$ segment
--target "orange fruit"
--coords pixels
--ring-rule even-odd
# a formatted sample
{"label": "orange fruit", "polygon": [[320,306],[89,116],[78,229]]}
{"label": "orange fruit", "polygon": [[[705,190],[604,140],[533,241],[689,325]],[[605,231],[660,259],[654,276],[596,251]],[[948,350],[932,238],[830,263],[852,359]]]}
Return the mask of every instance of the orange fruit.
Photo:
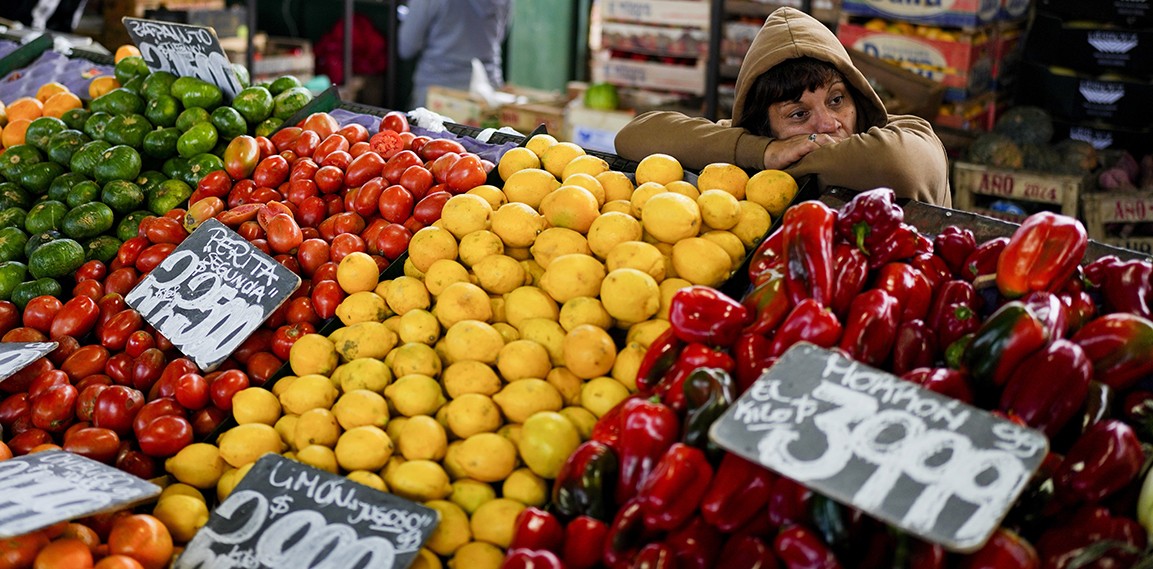
{"label": "orange fruit", "polygon": [[119,81],[112,75],[103,75],[94,78],[89,85],[88,90],[89,97],[94,99],[108,92],[120,87]]}
{"label": "orange fruit", "polygon": [[35,94],[35,98],[40,101],[43,102],[47,101],[50,97],[58,93],[69,92],[68,87],[56,81],[51,81],[40,86]]}
{"label": "orange fruit", "polygon": [[33,97],[22,97],[8,104],[7,109],[7,115],[10,122],[21,119],[25,119],[30,121],[41,117],[43,113],[43,103],[39,100]]}
{"label": "orange fruit", "polygon": [[44,101],[43,116],[59,118],[67,111],[73,109],[82,108],[83,104],[80,98],[71,92],[59,92]]}
{"label": "orange fruit", "polygon": [[6,149],[24,143],[26,131],[32,121],[28,119],[17,119],[9,122],[0,135],[0,142]]}
{"label": "orange fruit", "polygon": [[51,542],[38,553],[34,561],[33,569],[61,569],[65,568],[84,569],[92,569],[94,562],[92,553],[88,545],[79,539],[71,538],[63,538]]}
{"label": "orange fruit", "polygon": [[114,54],[114,63],[118,63],[123,58],[131,56],[139,56],[142,54],[135,45],[129,44],[124,44],[117,48]]}

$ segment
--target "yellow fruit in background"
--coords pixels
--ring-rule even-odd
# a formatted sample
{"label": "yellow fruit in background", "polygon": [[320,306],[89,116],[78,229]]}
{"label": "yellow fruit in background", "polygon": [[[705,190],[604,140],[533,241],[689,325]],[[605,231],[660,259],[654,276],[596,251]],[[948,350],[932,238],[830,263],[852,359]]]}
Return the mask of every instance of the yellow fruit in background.
{"label": "yellow fruit in background", "polygon": [[592,296],[578,296],[567,300],[560,309],[559,322],[565,331],[570,331],[578,325],[587,324],[607,329],[613,325],[613,319],[604,308],[600,300]]}
{"label": "yellow fruit in background", "polygon": [[747,199],[764,207],[772,218],[777,218],[781,216],[795,197],[798,190],[798,185],[791,175],[783,171],[770,169],[758,172],[751,177],[747,183],[745,190]]}
{"label": "yellow fruit in background", "polygon": [[505,300],[505,309],[507,322],[518,329],[525,320],[536,318],[545,318],[555,320],[559,317],[559,307],[554,299],[539,287],[522,286],[506,295]]}
{"label": "yellow fruit in background", "polygon": [[522,339],[505,344],[499,352],[496,362],[497,368],[505,381],[510,382],[528,378],[544,379],[552,368],[547,348],[536,342]]}
{"label": "yellow fruit in background", "polygon": [[693,285],[689,281],[679,278],[669,278],[660,282],[661,306],[657,317],[667,319],[672,298],[675,293],[682,288]]}
{"label": "yellow fruit in background", "polygon": [[662,184],[655,182],[648,182],[637,186],[629,199],[630,205],[629,215],[641,220],[644,206],[651,197],[659,194],[668,192],[668,189]]}
{"label": "yellow fruit in background", "polygon": [[504,416],[510,421],[516,423],[522,423],[535,413],[542,411],[558,411],[563,407],[564,403],[558,390],[543,379],[528,378],[509,383],[499,392],[493,396],[493,400],[500,408]]}
{"label": "yellow fruit in background", "polygon": [[560,394],[565,405],[570,405],[579,404],[581,390],[584,382],[583,380],[574,374],[565,367],[554,367],[546,376],[546,381],[556,389]]}
{"label": "yellow fruit in background", "polygon": [[[366,486],[382,492],[388,492],[387,486],[382,478],[375,472],[364,470],[354,470],[347,473],[346,476],[349,480]],[[338,449],[341,447],[338,442]],[[339,461],[339,453],[338,455],[338,463]]]}
{"label": "yellow fruit in background", "polygon": [[439,297],[433,310],[441,325],[445,329],[462,320],[472,319],[488,322],[492,317],[492,305],[486,292],[477,285],[467,282],[457,282],[446,287]]}
{"label": "yellow fruit in background", "polygon": [[589,243],[584,235],[570,228],[550,227],[542,232],[530,248],[532,258],[540,267],[547,269],[552,260],[559,256],[572,253],[590,254]]}
{"label": "yellow fruit in background", "polygon": [[557,139],[551,135],[545,133],[534,135],[527,140],[524,147],[532,151],[539,157],[550,147],[558,143]]}
{"label": "yellow fruit in background", "polygon": [[290,349],[289,363],[294,375],[301,376],[312,374],[329,375],[336,367],[339,362],[338,355],[332,341],[320,334],[306,334],[297,340]]}
{"label": "yellow fruit in background", "polygon": [[430,291],[426,287],[424,282],[416,277],[402,276],[392,280],[381,282],[375,290],[378,296],[382,296],[393,313],[401,315],[413,309],[428,309],[431,305]]}
{"label": "yellow fruit in background", "polygon": [[435,343],[440,336],[440,327],[439,322],[434,315],[426,310],[412,310],[401,316],[398,331],[399,340],[403,343],[420,343],[431,345]]}
{"label": "yellow fruit in background", "polygon": [[298,415],[315,408],[330,409],[338,396],[338,392],[330,379],[318,374],[312,374],[298,377],[292,383],[279,397],[280,403],[286,412]]}
{"label": "yellow fruit in background", "polygon": [[627,213],[615,212],[608,212],[600,215],[591,225],[587,233],[588,247],[594,255],[601,259],[605,259],[608,254],[617,244],[628,241],[641,241],[643,233],[641,222]]}
{"label": "yellow fruit in background", "polygon": [[549,486],[548,482],[536,474],[529,468],[518,468],[509,475],[503,482],[501,488],[502,497],[518,501],[528,506],[543,507],[547,502],[549,495]]}
{"label": "yellow fruit in background", "polygon": [[475,320],[461,320],[448,329],[445,335],[445,347],[451,361],[473,360],[489,364],[496,363],[497,357],[504,346],[504,340],[498,331],[486,322]]}
{"label": "yellow fruit in background", "polygon": [[68,110],[83,108],[83,103],[79,97],[70,92],[61,92],[53,95],[44,102],[43,115],[48,117],[61,118]]}
{"label": "yellow fruit in background", "polygon": [[759,204],[746,200],[741,203],[741,216],[738,222],[730,231],[738,237],[747,248],[753,248],[764,237],[771,225],[771,217],[767,210]]}
{"label": "yellow fruit in background", "polygon": [[629,396],[629,390],[621,383],[609,377],[597,377],[585,383],[581,393],[581,406],[588,410],[599,418],[619,403]]}
{"label": "yellow fruit in background", "polygon": [[351,429],[362,426],[374,426],[383,428],[388,423],[389,413],[386,400],[380,392],[363,389],[355,389],[342,393],[332,406],[331,411],[342,429]]}
{"label": "yellow fruit in background", "polygon": [[114,62],[118,63],[121,60],[127,57],[134,56],[141,56],[141,53],[135,45],[129,44],[123,44],[118,47],[114,53]]}
{"label": "yellow fruit in background", "polygon": [[501,548],[486,542],[473,541],[458,548],[447,564],[450,569],[500,569],[504,561],[505,553]]}
{"label": "yellow fruit in background", "polygon": [[88,87],[88,95],[90,99],[95,99],[121,86],[118,80],[112,75],[104,75],[93,78]]}
{"label": "yellow fruit in background", "polygon": [[[531,258],[520,260],[521,265],[524,269],[525,273],[524,286],[534,286],[539,287],[539,281],[545,270],[538,262]],[[507,321],[505,318],[503,321]]]}
{"label": "yellow fruit in background", "polygon": [[714,163],[708,165],[700,171],[697,181],[697,188],[703,193],[709,190],[721,190],[729,194],[738,200],[745,199],[746,186],[750,178],[747,172],[738,166],[728,163]]}
{"label": "yellow fruit in background", "polygon": [[333,449],[327,446],[321,445],[310,445],[298,450],[295,454],[295,460],[318,469],[334,474],[339,474],[340,469],[339,464]]}
{"label": "yellow fruit in background", "polygon": [[22,97],[6,103],[6,112],[10,126],[14,121],[23,120],[31,121],[41,117],[43,113],[43,103],[38,99],[34,97]]}
{"label": "yellow fruit in background", "polygon": [[398,413],[410,418],[419,415],[432,415],[446,402],[439,384],[429,376],[414,374],[401,377],[391,384],[385,391],[386,396]]}
{"label": "yellow fruit in background", "polygon": [[360,358],[383,358],[396,344],[398,339],[396,333],[383,323],[374,321],[367,321],[353,324],[338,329],[331,334],[329,338],[341,361],[347,362]]}
{"label": "yellow fruit in background", "polygon": [[228,466],[220,454],[219,448],[211,444],[205,443],[193,443],[186,446],[175,455],[165,460],[165,470],[177,480],[182,483],[201,489],[209,489],[216,485]]}
{"label": "yellow fruit in background", "polygon": [[740,204],[737,198],[726,191],[717,189],[703,191],[697,201],[704,225],[713,229],[729,229],[737,224],[741,213]]}
{"label": "yellow fruit in background", "polygon": [[522,322],[520,330],[523,339],[535,342],[545,347],[549,354],[549,359],[553,366],[563,365],[563,340],[566,333],[557,320],[549,318],[530,318]]}
{"label": "yellow fruit in background", "polygon": [[282,441],[286,446],[290,446],[295,432],[295,427],[299,417],[298,415],[286,414],[276,421],[274,428],[280,436]]}
{"label": "yellow fruit in background", "polygon": [[462,478],[452,482],[452,491],[449,500],[458,505],[471,516],[480,505],[497,497],[495,491],[490,484],[467,478]]}
{"label": "yellow fruit in background", "polygon": [[463,440],[457,452],[456,458],[460,466],[468,477],[483,482],[496,482],[505,479],[514,470],[517,460],[517,451],[513,443],[506,438],[496,433],[478,433]]}
{"label": "yellow fruit in background", "polygon": [[171,496],[186,496],[194,498],[205,503],[205,498],[202,492],[198,489],[190,485],[180,482],[175,482],[165,486],[157,499],[161,500]]}
{"label": "yellow fruit in background", "polygon": [[562,178],[566,166],[577,157],[586,155],[585,149],[574,143],[565,141],[566,142],[559,142],[547,148],[540,156],[542,167],[552,175],[558,179]]}
{"label": "yellow fruit in background", "polygon": [[424,276],[423,285],[432,296],[439,297],[448,286],[460,282],[466,283],[470,282],[470,276],[467,268],[455,260],[442,259],[433,263]]}
{"label": "yellow fruit in background", "polygon": [[266,389],[259,387],[250,387],[236,393],[232,398],[233,416],[238,424],[255,423],[262,423],[273,426],[281,416],[282,412],[281,405],[276,395]]}
{"label": "yellow fruit in background", "polygon": [[481,287],[487,292],[494,295],[501,295],[506,294],[524,284],[526,274],[522,265],[516,260],[506,255],[490,255],[473,266],[473,270]]}
{"label": "yellow fruit in background", "polygon": [[361,322],[382,322],[392,314],[387,305],[385,299],[371,290],[352,293],[337,306],[336,315],[346,327]]}
{"label": "yellow fruit in background", "polygon": [[[590,439],[592,431],[597,421],[597,417],[588,410],[583,407],[577,406],[566,406],[559,413],[572,423],[577,430],[582,441]],[[618,355],[618,362],[621,358]],[[635,384],[635,375],[633,380]]]}
{"label": "yellow fruit in background", "polygon": [[599,293],[600,285],[606,274],[605,266],[598,260],[590,255],[580,254],[567,254],[554,258],[541,278],[540,287],[558,303],[563,303],[575,297],[588,296],[595,296]]}
{"label": "yellow fruit in background", "polygon": [[580,187],[590,192],[597,200],[598,208],[604,205],[605,201],[605,191],[603,185],[594,176],[587,173],[579,172],[566,176],[562,182],[562,186],[567,185],[572,185]]}
{"label": "yellow fruit in background", "polygon": [[645,157],[638,163],[635,174],[637,184],[642,185],[648,182],[653,182],[664,184],[683,179],[684,175],[683,167],[676,158],[666,154],[656,153]]}
{"label": "yellow fruit in background", "polygon": [[377,285],[380,272],[378,266],[371,256],[361,251],[355,251],[345,256],[340,262],[337,267],[336,275],[338,283],[345,292],[350,295],[358,292],[374,290]]}
{"label": "yellow fruit in background", "polygon": [[294,428],[292,446],[298,452],[309,445],[322,445],[330,448],[334,447],[343,430],[332,412],[328,409],[316,408],[305,412],[300,415]]}
{"label": "yellow fruit in background", "polygon": [[471,189],[466,193],[480,196],[485,199],[493,210],[495,210],[508,201],[503,191],[499,188],[490,184],[482,184]]}
{"label": "yellow fruit in background", "polygon": [[345,393],[360,389],[381,393],[391,380],[392,376],[390,368],[380,360],[373,358],[358,358],[339,366],[332,374],[331,380],[340,385],[340,390]]}
{"label": "yellow fruit in background", "polygon": [[[242,480],[255,463],[251,463],[238,469],[230,468],[221,476],[216,486],[216,490],[217,502],[222,502],[230,495],[232,491]],[[292,457],[285,455],[286,458],[292,459]]]}
{"label": "yellow fruit in background", "polygon": [[501,386],[500,379],[490,366],[478,362],[458,361],[445,368],[442,377],[445,389],[449,397],[456,398],[467,393],[477,393],[490,396],[498,392]]}
{"label": "yellow fruit in background", "polygon": [[437,462],[425,460],[403,461],[390,470],[386,471],[385,480],[393,494],[412,501],[424,502],[446,498],[451,493],[452,489],[447,473]]}
{"label": "yellow fruit in background", "polygon": [[501,179],[506,181],[516,172],[527,169],[540,169],[540,160],[538,155],[532,150],[526,147],[517,147],[509,150],[502,155],[497,165],[497,169]]}
{"label": "yellow fruit in background", "polygon": [[335,445],[334,452],[337,462],[343,470],[357,470],[378,471],[387,464],[393,453],[393,442],[386,432],[377,426],[369,425],[362,425],[350,429],[341,434]]}
{"label": "yellow fruit in background", "polygon": [[517,501],[505,498],[497,498],[480,506],[470,519],[471,527],[474,537],[477,541],[486,542],[499,547],[507,548],[511,542],[515,527],[516,519],[527,506]]}
{"label": "yellow fruit in background", "polygon": [[626,344],[635,342],[647,348],[671,326],[667,320],[654,319],[635,324],[629,327],[626,337]]}
{"label": "yellow fruit in background", "polygon": [[728,279],[732,267],[731,260],[727,252],[719,245],[710,240],[698,237],[680,240],[674,245],[672,258],[674,266],[678,276],[694,284],[713,287],[717,287]]}
{"label": "yellow fruit in background", "polygon": [[472,232],[487,229],[489,218],[493,210],[489,202],[484,198],[478,195],[465,193],[452,196],[447,201],[443,207],[440,220],[445,228],[455,237],[459,239]]}
{"label": "yellow fruit in background", "polygon": [[700,231],[702,219],[700,209],[694,200],[681,194],[670,192],[663,192],[653,196],[645,203],[641,219],[644,230],[656,238],[666,243],[675,243],[680,240],[698,235]]}
{"label": "yellow fruit in background", "polygon": [[605,172],[596,175],[597,182],[600,182],[605,192],[605,204],[618,200],[629,201],[635,188],[635,183],[623,172],[612,170]]}
{"label": "yellow fruit in background", "polygon": [[186,543],[194,537],[197,531],[207,523],[209,516],[208,509],[203,499],[198,500],[188,496],[179,495],[162,498],[158,500],[151,514],[162,522],[168,530],[173,540],[178,543]]}
{"label": "yellow fruit in background", "polygon": [[681,180],[677,180],[664,185],[666,190],[671,193],[679,194],[689,198],[695,201],[699,197],[700,192],[694,185],[689,182]]}
{"label": "yellow fruit in background", "polygon": [[534,207],[524,203],[511,202],[502,206],[492,214],[491,229],[500,237],[507,247],[530,247],[539,235],[545,228],[545,219]]}
{"label": "yellow fruit in background", "polygon": [[19,145],[24,144],[28,127],[32,120],[20,118],[22,119],[13,119],[8,122],[0,133],[0,144],[5,148],[9,148]]}
{"label": "yellow fruit in background", "polygon": [[444,457],[448,443],[447,434],[443,426],[432,417],[425,415],[411,416],[405,423],[396,441],[397,449],[406,460],[439,460]]}
{"label": "yellow fruit in background", "polygon": [[583,323],[567,333],[563,344],[564,356],[566,367],[578,377],[588,379],[607,374],[612,368],[616,355],[616,349],[613,340],[605,329]]}
{"label": "yellow fruit in background", "polygon": [[643,272],[657,281],[665,280],[667,269],[663,254],[655,245],[641,241],[627,241],[619,243],[610,250],[606,256],[605,267],[610,272],[625,268],[630,268]]}
{"label": "yellow fruit in background", "polygon": [[503,192],[509,202],[525,204],[534,209],[538,208],[545,197],[560,186],[559,180],[546,170],[539,168],[530,168],[518,171],[505,180],[503,187]]}
{"label": "yellow fruit in background", "polygon": [[602,215],[609,213],[623,213],[633,217],[631,204],[629,200],[611,200],[613,201],[608,201],[602,206],[601,211]]}
{"label": "yellow fruit in background", "polygon": [[400,346],[388,355],[385,362],[390,365],[395,378],[413,374],[419,374],[434,377],[439,376],[443,365],[435,349],[425,344],[411,343]]}
{"label": "yellow fruit in background", "polygon": [[720,246],[728,253],[732,264],[732,269],[735,270],[740,267],[744,260],[746,255],[745,247],[740,238],[730,231],[722,230],[713,230],[702,234],[700,237],[713,242]]}
{"label": "yellow fruit in background", "polygon": [[[630,268],[622,268],[609,271],[601,285],[601,304],[618,323],[633,323],[647,320],[661,309],[661,289],[657,285],[655,279],[645,272]],[[728,266],[728,258],[724,262]]]}
{"label": "yellow fruit in background", "polygon": [[488,396],[476,393],[467,393],[451,400],[447,405],[445,413],[449,429],[455,437],[464,438],[483,432],[495,432],[502,425],[502,417],[499,409],[493,400]]}
{"label": "yellow fruit in background", "polygon": [[504,253],[504,244],[496,234],[484,229],[471,232],[461,237],[458,247],[458,256],[461,263],[467,267],[472,267],[485,258],[492,255],[500,255]]}
{"label": "yellow fruit in background", "polygon": [[436,554],[443,556],[450,556],[461,547],[471,541],[471,532],[468,516],[461,507],[447,500],[434,500],[423,504],[439,513],[439,522],[424,545]]}
{"label": "yellow fruit in background", "polygon": [[425,273],[417,269],[413,263],[411,258],[405,256],[405,260],[403,266],[404,275],[407,276],[419,279],[422,279]]}
{"label": "yellow fruit in background", "polygon": [[50,98],[54,95],[61,93],[69,93],[70,91],[67,86],[57,81],[51,81],[46,83],[41,84],[34,95],[35,98],[42,103],[46,102]]}
{"label": "yellow fruit in background", "polygon": [[254,462],[267,452],[280,453],[285,449],[279,434],[272,426],[259,423],[251,423],[237,426],[223,433],[218,441],[220,457],[231,466],[238,468],[246,464]]}
{"label": "yellow fruit in background", "polygon": [[609,170],[609,164],[603,159],[597,156],[585,154],[577,156],[568,162],[562,170],[560,178],[563,181],[568,179],[575,174],[585,174],[591,176],[595,176],[601,173]]}
{"label": "yellow fruit in background", "polygon": [[572,229],[582,234],[586,233],[594,220],[600,215],[600,205],[594,195],[583,187],[572,185],[564,185],[545,196],[540,205],[540,211],[551,227],[562,227]]}
{"label": "yellow fruit in background", "polygon": [[408,250],[409,257],[418,270],[426,272],[435,260],[446,259],[451,260],[457,258],[458,246],[455,236],[447,230],[433,225],[421,229],[412,236]]}
{"label": "yellow fruit in background", "polygon": [[432,551],[422,547],[417,553],[409,569],[442,569],[443,566],[438,556]]}
{"label": "yellow fruit in background", "polygon": [[521,458],[533,473],[543,478],[552,479],[556,478],[565,462],[581,443],[581,438],[575,426],[561,414],[556,412],[541,412],[535,414],[525,421],[518,447]]}

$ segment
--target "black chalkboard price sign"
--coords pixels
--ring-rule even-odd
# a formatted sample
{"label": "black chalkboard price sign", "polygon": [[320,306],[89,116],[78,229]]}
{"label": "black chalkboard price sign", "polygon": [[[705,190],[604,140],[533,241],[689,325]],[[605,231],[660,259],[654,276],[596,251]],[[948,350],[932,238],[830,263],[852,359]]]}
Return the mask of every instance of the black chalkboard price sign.
{"label": "black chalkboard price sign", "polygon": [[122,20],[131,39],[140,51],[143,59],[152,71],[166,71],[182,77],[196,77],[219,87],[227,99],[231,100],[241,89],[239,81],[226,54],[220,44],[213,28],[163,21],[124,17]]}
{"label": "black chalkboard price sign", "polygon": [[158,496],[162,492],[159,486],[105,464],[65,451],[46,451],[13,458],[0,462],[0,537],[11,537],[24,534],[64,521],[128,507]]}
{"label": "black chalkboard price sign", "polygon": [[243,567],[257,569],[385,569],[408,567],[440,521],[435,510],[368,487],[339,476],[272,454],[265,454],[251,469],[224,502],[220,504],[174,564],[174,569],[211,569],[221,567]]}
{"label": "black chalkboard price sign", "polygon": [[1047,453],[1048,442],[1044,435],[855,361],[839,353],[804,343],[794,346],[747,390],[712,427],[709,435],[719,446],[771,469],[833,499],[854,506],[886,522],[957,552],[978,550],[992,534]]}
{"label": "black chalkboard price sign", "polygon": [[126,302],[141,313],[146,320],[203,370],[211,371],[231,354],[273,312],[301,285],[301,278],[258,249],[219,221],[210,219],[199,227],[124,297]]}
{"label": "black chalkboard price sign", "polygon": [[40,358],[50,353],[58,347],[58,342],[2,342],[0,346],[0,382],[10,377]]}

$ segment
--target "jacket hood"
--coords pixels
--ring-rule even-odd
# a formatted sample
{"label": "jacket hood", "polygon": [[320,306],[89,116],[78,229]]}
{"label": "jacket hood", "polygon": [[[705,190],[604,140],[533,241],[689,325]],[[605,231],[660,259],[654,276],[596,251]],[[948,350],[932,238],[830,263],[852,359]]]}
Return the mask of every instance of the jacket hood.
{"label": "jacket hood", "polygon": [[747,94],[758,77],[783,61],[806,56],[833,64],[862,96],[863,100],[856,100],[859,131],[886,124],[888,114],[881,100],[862,73],[854,66],[848,52],[837,38],[824,24],[801,11],[793,8],[783,7],[771,13],[754,39],[742,64],[736,81],[735,98],[732,113],[732,123],[738,125]]}

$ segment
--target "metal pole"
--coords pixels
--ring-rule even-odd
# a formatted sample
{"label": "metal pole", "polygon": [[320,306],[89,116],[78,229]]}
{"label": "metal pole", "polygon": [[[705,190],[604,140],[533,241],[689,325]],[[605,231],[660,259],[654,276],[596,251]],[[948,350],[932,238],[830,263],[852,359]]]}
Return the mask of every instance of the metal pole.
{"label": "metal pole", "polygon": [[343,61],[344,78],[343,85],[349,85],[353,74],[352,63],[352,39],[354,4],[354,0],[345,0],[344,5],[344,16]]}
{"label": "metal pole", "polygon": [[710,12],[710,18],[706,72],[705,105],[704,113],[706,118],[716,121],[718,113],[718,102],[719,96],[718,91],[721,59],[720,50],[724,12],[724,0],[712,0]]}
{"label": "metal pole", "polygon": [[255,57],[255,48],[254,37],[256,33],[257,7],[257,0],[247,0],[247,6],[246,23],[248,30],[246,39],[247,43],[245,62],[251,82],[255,83],[254,79],[255,73],[254,65]]}

